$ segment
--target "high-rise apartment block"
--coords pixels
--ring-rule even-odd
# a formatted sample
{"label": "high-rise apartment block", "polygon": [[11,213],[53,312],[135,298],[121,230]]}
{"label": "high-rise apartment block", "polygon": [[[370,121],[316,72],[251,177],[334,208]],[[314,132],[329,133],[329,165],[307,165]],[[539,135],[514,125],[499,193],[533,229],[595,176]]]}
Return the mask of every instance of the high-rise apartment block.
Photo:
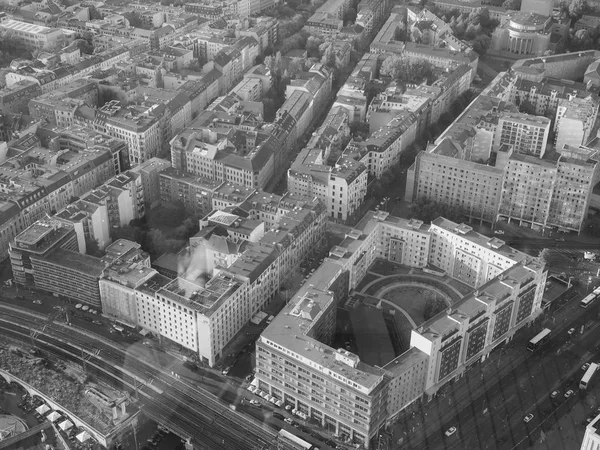
{"label": "high-rise apartment block", "polygon": [[[262,334],[256,344],[258,389],[295,408],[333,432],[367,448],[376,437],[381,427],[401,410],[424,394],[432,395],[447,381],[462,374],[468,365],[487,356],[494,347],[511,338],[515,332],[540,314],[546,274],[542,263],[505,245],[503,241],[474,233],[471,227],[439,218],[428,226],[417,220],[400,219],[383,212],[369,212],[338,246],[333,247],[329,256]],[[412,331],[410,350],[376,366],[364,362],[365,356],[332,347],[337,305],[360,281],[377,257],[415,267],[435,266],[447,274],[476,289]]]}
{"label": "high-rise apartment block", "polygon": [[551,126],[551,120],[545,117],[534,116],[520,113],[506,113],[498,117],[498,122],[493,144],[495,148],[499,148],[503,144],[511,145],[516,153],[527,154],[542,157],[546,150],[546,146]]}

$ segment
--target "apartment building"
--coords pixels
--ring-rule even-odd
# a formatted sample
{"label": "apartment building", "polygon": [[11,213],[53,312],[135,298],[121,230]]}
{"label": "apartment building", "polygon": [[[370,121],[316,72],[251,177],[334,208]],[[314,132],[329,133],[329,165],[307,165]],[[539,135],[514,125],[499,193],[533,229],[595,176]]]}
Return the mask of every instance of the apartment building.
{"label": "apartment building", "polygon": [[81,200],[92,205],[102,206],[106,208],[107,214],[106,218],[111,228],[115,228],[128,225],[132,220],[142,218],[145,213],[145,206],[142,182],[141,178],[136,172],[127,171],[116,176],[109,180],[101,186],[92,190],[81,197]]}
{"label": "apartment building", "polygon": [[93,119],[94,127],[98,130],[125,141],[128,145],[127,160],[131,168],[148,160],[153,157],[157,156],[161,148],[162,141],[161,136],[160,118],[151,113],[156,105],[149,107],[133,107],[123,108],[118,100],[114,100],[107,103],[95,112]]}
{"label": "apartment building", "polygon": [[586,145],[590,139],[594,137],[591,133],[594,127],[598,113],[599,101],[591,96],[583,99],[575,97],[564,99],[558,101],[554,130],[556,134],[556,150],[560,153],[565,145],[573,146]]}
{"label": "apartment building", "polygon": [[399,161],[401,153],[416,140],[418,124],[417,116],[409,112],[403,111],[398,114],[387,124],[371,134],[367,140],[361,142],[351,141],[344,151],[344,155],[361,162],[366,166],[370,174],[378,178],[387,170],[392,166]]}
{"label": "apartment building", "polygon": [[225,122],[226,127],[215,128],[216,119],[223,116],[216,112],[208,111],[196,119],[191,126],[180,133],[171,141],[171,160],[173,168],[210,179],[244,185],[253,188],[262,188],[267,184],[273,175],[274,167],[274,154],[276,150],[277,142],[266,133],[233,128],[235,124],[234,116],[226,117]]}
{"label": "apartment building", "polygon": [[76,235],[73,227],[57,218],[44,217],[20,233],[10,245],[9,253],[15,282],[21,286],[34,287],[69,299],[96,307],[100,307],[100,296],[98,288],[98,279],[104,266],[100,259],[79,253]]}
{"label": "apartment building", "polygon": [[87,242],[96,242],[99,250],[103,250],[111,243],[111,229],[108,217],[108,210],[106,204],[96,204],[80,200],[70,204],[53,216],[57,218],[69,223],[73,226],[77,236],[78,246],[83,253],[87,253]]}
{"label": "apartment building", "polygon": [[[332,248],[330,255],[267,328],[256,343],[257,366],[256,375],[258,389],[286,403],[350,442],[366,448],[377,438],[381,427],[409,404],[425,394],[432,395],[447,381],[463,372],[467,364],[485,357],[499,343],[510,339],[516,330],[533,320],[540,313],[546,273],[538,261],[508,247],[501,240],[480,235],[469,227],[438,218],[429,227],[420,221],[395,218],[384,212],[369,212],[338,246]],[[330,347],[335,330],[335,310],[338,303],[348,295],[348,290],[357,285],[376,258],[382,258],[412,267],[435,266],[479,289],[454,303],[411,333],[411,349],[382,366],[373,366],[364,362],[361,355]]]}
{"label": "apartment building", "polygon": [[600,415],[596,415],[596,417],[587,425],[584,437],[581,445],[580,450],[596,450],[600,449],[600,434],[598,431],[598,420],[600,417]]}
{"label": "apartment building", "polygon": [[498,122],[494,138],[494,148],[498,148],[503,144],[511,145],[516,153],[531,155],[542,158],[544,156],[551,127],[551,120],[545,117],[535,116],[519,113],[503,113],[498,118]]}
{"label": "apartment building", "polygon": [[62,45],[65,41],[65,37],[62,30],[23,22],[10,19],[0,22],[0,28],[10,33],[13,37],[21,42],[32,51],[37,50],[48,49],[58,45]]}
{"label": "apartment building", "polygon": [[8,87],[6,87],[0,90],[0,110],[3,113],[18,113],[25,114],[29,112],[28,108],[28,104],[30,100],[41,95],[41,88],[38,84],[30,80],[23,80]]}
{"label": "apartment building", "polygon": [[177,171],[176,169],[170,167],[162,170],[158,173],[159,183],[159,197],[160,201],[166,204],[173,202],[182,202],[187,212],[191,214],[196,214],[205,215],[214,209],[212,200],[217,189],[226,182],[209,178],[203,177],[190,173]]}
{"label": "apartment building", "polygon": [[321,200],[326,206],[329,216],[338,220],[345,221],[360,208],[367,193],[367,182],[368,172],[363,164],[352,159],[342,156],[338,159],[334,166],[324,164],[321,150],[312,148],[301,151],[296,160],[288,171],[288,189],[290,193],[310,197],[315,196]]}
{"label": "apartment building", "polygon": [[423,324],[417,330],[412,330],[411,345],[427,354],[429,358],[425,390],[428,394],[434,392],[451,379],[461,376],[469,365],[486,357],[495,347],[512,338],[517,330],[528,324],[540,314],[547,273],[539,261],[523,261],[505,270],[497,277],[480,286],[473,292]]}
{"label": "apartment building", "polygon": [[[118,160],[118,148],[109,149],[102,146],[94,146],[76,151],[66,149],[57,151],[40,147],[39,139],[35,135],[27,134],[21,138],[11,142],[11,155],[0,166],[0,202],[3,212],[0,228],[0,254],[2,258],[6,257],[10,242],[21,232],[45,215],[63,208],[68,205],[72,198],[81,196],[90,190],[100,185],[115,175],[115,155]],[[30,169],[26,169],[26,161],[36,161],[35,173],[36,177],[32,179]],[[116,156],[112,150],[117,150]]]}
{"label": "apartment building", "polygon": [[[161,191],[159,175],[160,172],[171,167],[170,161],[155,157],[135,167],[131,171],[138,174],[141,178],[142,186],[142,190],[144,194],[144,200],[147,208],[160,202],[161,198]],[[175,199],[169,200],[174,201]]]}
{"label": "apartment building", "polygon": [[591,193],[598,180],[598,156],[595,150],[581,146],[573,147],[566,145],[563,153],[554,160],[541,160],[529,156],[510,153],[504,167],[504,175],[501,198],[498,209],[498,219],[505,220],[536,229],[558,228],[559,230],[580,232],[587,217]]}
{"label": "apartment building", "polygon": [[104,316],[133,328],[137,326],[138,321],[137,312],[137,302],[136,289],[141,286],[157,274],[156,270],[150,268],[149,256],[142,251],[139,244],[121,239],[111,244],[107,249],[107,254],[118,253],[118,258],[106,265],[99,280],[99,287],[102,305],[102,311]]}
{"label": "apartment building", "polygon": [[407,185],[405,197],[408,201],[416,201],[420,199],[428,199],[455,207],[472,220],[477,220],[481,222],[493,223],[496,219],[495,215],[501,192],[503,175],[502,170],[461,158],[461,148],[451,139],[444,139],[440,144],[430,151],[419,153],[414,163],[407,172]]}
{"label": "apartment building", "polygon": [[[273,299],[281,284],[321,239],[325,225],[325,210],[319,201],[288,195],[282,197],[250,190],[244,194],[230,185],[231,196],[225,192],[215,193],[217,200],[236,207],[225,211],[214,210],[202,220],[200,232],[190,240],[190,252],[179,261],[178,277],[172,280],[156,273],[143,259],[140,267],[123,264],[107,266],[100,284],[102,301],[112,316],[127,323],[157,334],[198,354],[203,361],[213,366],[220,357],[222,350],[244,324]],[[233,212],[246,211],[242,216]]]}
{"label": "apartment building", "polygon": [[504,99],[520,106],[521,111],[538,116],[544,116],[553,120],[553,126],[556,126],[556,119],[558,104],[561,99],[566,100],[577,98],[582,99],[589,97],[597,101],[598,97],[592,92],[588,91],[586,84],[565,79],[560,79],[545,77],[539,81],[531,80],[516,74],[507,75],[505,83],[506,88],[501,93]]}

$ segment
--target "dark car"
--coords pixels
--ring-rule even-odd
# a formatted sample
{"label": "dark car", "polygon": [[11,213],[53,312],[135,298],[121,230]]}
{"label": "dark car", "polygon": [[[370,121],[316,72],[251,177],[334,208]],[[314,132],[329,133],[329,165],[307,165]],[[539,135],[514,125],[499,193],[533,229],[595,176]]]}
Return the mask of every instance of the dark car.
{"label": "dark car", "polygon": [[276,412],[274,412],[273,415],[273,417],[280,420],[284,420],[285,418],[286,417],[281,414]]}

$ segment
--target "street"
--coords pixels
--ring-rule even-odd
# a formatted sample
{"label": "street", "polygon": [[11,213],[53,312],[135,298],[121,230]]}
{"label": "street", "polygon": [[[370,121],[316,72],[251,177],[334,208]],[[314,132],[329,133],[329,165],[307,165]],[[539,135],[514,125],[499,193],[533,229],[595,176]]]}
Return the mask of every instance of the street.
{"label": "street", "polygon": [[[395,442],[399,439],[410,449],[524,449],[540,438],[542,430],[548,431],[559,418],[569,413],[572,407],[586,396],[586,391],[579,391],[579,382],[583,372],[580,367],[587,362],[600,360],[600,347],[597,347],[600,325],[594,321],[590,325],[590,317],[597,317],[599,304],[584,310],[578,306],[579,296],[567,306],[538,322],[536,326],[524,329],[506,346],[490,355],[487,361],[471,367],[463,378],[447,385],[432,401],[420,407],[409,408],[392,429],[394,439],[388,439],[388,443]],[[528,340],[545,326],[552,329],[551,338],[544,346],[534,352],[527,351],[526,347]],[[584,324],[584,333],[569,336],[567,330],[572,327],[579,331]],[[446,436],[445,431],[454,425],[459,430],[451,436]],[[561,394],[554,399],[550,399],[550,393],[557,389]],[[530,413],[534,414],[532,420],[525,424],[524,417]],[[570,389],[575,392],[569,399],[563,395]],[[555,441],[549,448],[561,448]]]}

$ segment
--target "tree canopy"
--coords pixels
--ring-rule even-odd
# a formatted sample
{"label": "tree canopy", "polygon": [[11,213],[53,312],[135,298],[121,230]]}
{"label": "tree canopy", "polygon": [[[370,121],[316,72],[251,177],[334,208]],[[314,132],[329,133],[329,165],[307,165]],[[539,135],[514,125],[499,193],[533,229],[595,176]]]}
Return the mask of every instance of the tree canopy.
{"label": "tree canopy", "polygon": [[392,55],[385,59],[382,64],[381,71],[381,75],[388,76],[401,83],[414,83],[419,84],[425,81],[432,82],[434,76],[432,64],[428,60],[421,58],[410,58],[396,55]]}

